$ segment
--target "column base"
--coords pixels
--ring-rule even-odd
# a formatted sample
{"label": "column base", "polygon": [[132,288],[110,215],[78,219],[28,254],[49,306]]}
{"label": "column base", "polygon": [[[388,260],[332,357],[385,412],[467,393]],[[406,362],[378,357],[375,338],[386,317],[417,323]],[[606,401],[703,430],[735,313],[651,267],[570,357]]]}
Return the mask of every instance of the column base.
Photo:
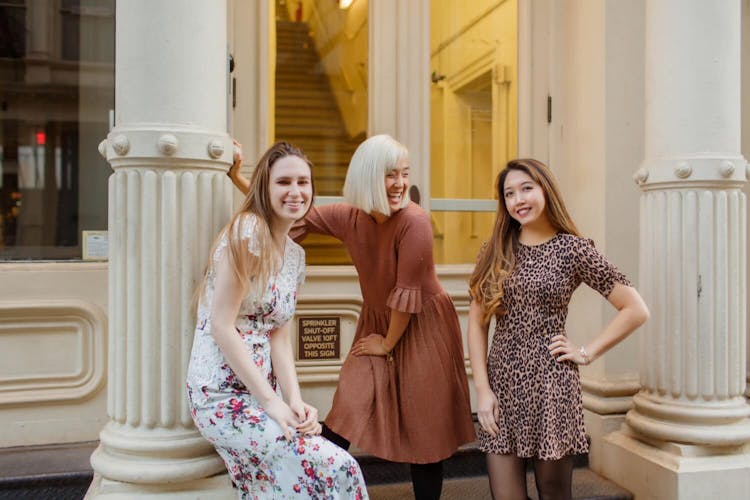
{"label": "column base", "polygon": [[625,414],[602,415],[584,408],[584,421],[586,430],[590,440],[590,449],[588,457],[589,468],[598,474],[603,475],[603,449],[604,440],[608,435],[620,429],[625,420]]}
{"label": "column base", "polygon": [[153,485],[135,484],[116,481],[104,478],[96,473],[84,499],[127,500],[141,498],[157,498],[161,500],[195,499],[208,500],[236,500],[238,495],[226,473],[218,475],[181,483]]}
{"label": "column base", "polygon": [[95,472],[109,479],[126,483],[149,484],[159,485],[167,483],[184,484],[197,478],[210,477],[226,470],[223,462],[210,443],[203,438],[194,428],[150,429],[133,427],[110,421],[100,433],[100,445],[91,456],[91,463]]}
{"label": "column base", "polygon": [[746,500],[750,494],[750,446],[718,448],[670,443],[647,442],[637,438],[627,425],[623,425],[622,429],[604,438],[602,446],[602,472],[606,477],[634,494],[637,499],[682,500],[702,500],[719,496],[724,500]]}

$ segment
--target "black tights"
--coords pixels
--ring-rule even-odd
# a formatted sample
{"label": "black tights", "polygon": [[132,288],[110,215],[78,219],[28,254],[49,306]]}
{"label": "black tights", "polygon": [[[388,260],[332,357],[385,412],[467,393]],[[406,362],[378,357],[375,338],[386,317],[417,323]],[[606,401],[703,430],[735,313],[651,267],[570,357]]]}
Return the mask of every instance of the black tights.
{"label": "black tights", "polygon": [[[487,454],[487,460],[488,472],[493,500],[527,500],[526,477],[526,463],[525,459],[510,455]],[[573,456],[568,456],[558,460],[543,460],[533,459],[536,486],[540,500],[570,500],[572,496],[572,484]]]}
{"label": "black tights", "polygon": [[[441,494],[443,477],[443,472],[442,461],[438,462],[425,464],[410,464],[410,469],[414,494],[416,500],[438,500]],[[346,439],[332,431],[324,424],[322,430],[322,436],[343,449],[348,450],[350,443]]]}

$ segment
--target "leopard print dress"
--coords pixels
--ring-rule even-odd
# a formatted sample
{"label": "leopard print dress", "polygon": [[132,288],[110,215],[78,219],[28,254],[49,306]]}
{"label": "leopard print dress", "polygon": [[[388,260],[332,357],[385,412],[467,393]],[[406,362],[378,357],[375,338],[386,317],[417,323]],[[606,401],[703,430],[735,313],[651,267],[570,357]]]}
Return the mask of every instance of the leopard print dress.
{"label": "leopard print dress", "polygon": [[503,304],[506,313],[498,317],[488,358],[488,371],[491,386],[498,399],[500,412],[498,437],[493,437],[480,429],[480,447],[484,452],[554,460],[573,454],[586,453],[588,449],[583,420],[583,407],[578,368],[573,362],[557,362],[548,350],[550,338],[564,332],[569,300],[582,281],[607,298],[617,282],[629,285],[627,278],[611,264],[594,247],[593,241],[561,232],[548,241],[534,246],[519,244],[516,251],[516,267],[505,280]]}

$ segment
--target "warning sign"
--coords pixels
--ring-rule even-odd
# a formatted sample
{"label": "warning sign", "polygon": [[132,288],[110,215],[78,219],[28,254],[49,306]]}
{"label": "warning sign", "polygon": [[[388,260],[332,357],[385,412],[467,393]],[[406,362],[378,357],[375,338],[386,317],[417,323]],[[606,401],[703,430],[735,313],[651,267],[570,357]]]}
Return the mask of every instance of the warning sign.
{"label": "warning sign", "polygon": [[340,317],[298,317],[298,360],[317,360],[338,359],[340,355]]}

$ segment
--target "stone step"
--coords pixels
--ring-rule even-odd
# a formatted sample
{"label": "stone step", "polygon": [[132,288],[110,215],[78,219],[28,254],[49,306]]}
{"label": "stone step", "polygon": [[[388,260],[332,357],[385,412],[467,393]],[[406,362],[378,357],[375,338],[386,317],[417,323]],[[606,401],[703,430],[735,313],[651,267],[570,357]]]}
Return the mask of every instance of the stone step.
{"label": "stone step", "polygon": [[[632,494],[603,478],[587,468],[574,469],[572,498],[576,500],[633,500]],[[449,478],[444,480],[441,500],[485,500],[491,498],[488,479],[486,475],[458,478]],[[368,485],[368,493],[371,500],[414,500],[411,482],[401,482],[392,484]],[[533,474],[529,473],[527,477],[527,494],[529,499],[535,500],[539,499],[534,483]]]}
{"label": "stone step", "polygon": [[[485,458],[475,442],[463,446],[450,458],[444,462],[444,482],[441,500],[475,500],[491,498]],[[371,500],[388,500],[413,499],[413,495],[408,464],[397,464],[386,462],[355,449],[351,452],[357,459],[363,471]],[[573,498],[579,500],[632,500],[633,494],[588,469],[588,455],[578,455],[575,460],[575,467],[573,475]],[[531,463],[527,463],[527,491],[529,499],[538,500]]]}
{"label": "stone step", "polygon": [[[51,500],[79,500],[85,494],[93,477],[89,459],[98,442],[35,446],[0,449],[0,500],[20,499]],[[490,498],[484,455],[478,449],[475,442],[463,447],[444,464],[444,484],[442,500],[469,500]],[[387,462],[353,448],[352,453],[358,460],[363,470],[372,500],[413,499],[408,465]],[[573,499],[629,500],[633,498],[630,493],[596,474],[587,467],[586,457],[579,457],[573,478]],[[527,476],[528,494],[531,499],[537,499],[533,476],[530,471]]]}
{"label": "stone step", "polygon": [[89,459],[99,442],[86,442],[69,444],[19,447],[0,449],[0,500],[32,499],[47,500],[79,500],[83,497],[91,482],[93,475]]}

